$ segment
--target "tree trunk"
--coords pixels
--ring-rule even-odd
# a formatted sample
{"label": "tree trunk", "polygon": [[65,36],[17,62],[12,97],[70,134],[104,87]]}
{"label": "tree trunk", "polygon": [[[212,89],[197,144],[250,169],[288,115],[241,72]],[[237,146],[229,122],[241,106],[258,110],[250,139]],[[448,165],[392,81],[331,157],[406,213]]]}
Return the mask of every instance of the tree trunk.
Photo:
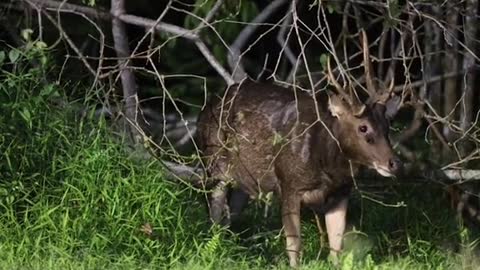
{"label": "tree trunk", "polygon": [[[475,54],[475,39],[477,31],[477,24],[476,16],[478,8],[478,0],[467,0],[465,3],[465,10],[464,35],[466,48],[465,49],[463,63],[463,69],[467,72],[462,82],[462,89],[464,97],[461,103],[461,128],[464,133],[470,128],[473,119],[474,91],[475,73],[473,69],[475,64],[475,57],[471,54]],[[463,142],[461,148],[462,155],[466,155],[469,149],[468,142]]]}
{"label": "tree trunk", "polygon": [[[446,16],[447,26],[447,33],[445,36],[445,49],[446,53],[443,64],[445,72],[456,72],[458,69],[458,62],[457,58],[458,44],[457,40],[458,38],[457,28],[458,14],[458,10],[455,8],[457,1],[447,1],[447,12]],[[444,97],[444,113],[449,122],[455,119],[455,106],[457,101],[457,97],[456,93],[457,89],[457,77],[453,77],[445,80]],[[448,125],[445,125],[443,129],[443,134],[447,141],[453,141],[453,135]],[[450,157],[451,155],[449,149],[444,150],[445,157]],[[447,160],[445,161],[449,162],[452,160]]]}
{"label": "tree trunk", "polygon": [[125,14],[125,4],[124,0],[112,0],[111,2],[112,26],[112,31],[114,46],[118,59],[119,68],[125,106],[124,114],[126,119],[129,124],[127,124],[131,135],[135,143],[141,142],[143,137],[142,135],[142,131],[145,126],[143,117],[139,113],[140,109],[139,106],[137,89],[138,88],[133,71],[130,68],[130,60],[129,62],[130,52],[128,38],[125,25],[120,19],[120,16]]}
{"label": "tree trunk", "polygon": [[[425,63],[424,80],[429,81],[431,77],[439,74],[441,67],[441,57],[443,34],[440,28],[432,21],[430,20],[425,22],[425,38],[424,47]],[[442,98],[442,83],[440,81],[426,85],[427,89],[427,97],[433,107],[438,113],[442,114],[441,100]],[[438,140],[433,140],[432,154],[432,158],[439,159],[443,158],[442,153],[447,150],[443,148],[443,144]],[[442,12],[441,8],[437,6],[433,6],[430,11],[435,17],[440,17]],[[441,131],[441,124],[437,124],[437,128]]]}

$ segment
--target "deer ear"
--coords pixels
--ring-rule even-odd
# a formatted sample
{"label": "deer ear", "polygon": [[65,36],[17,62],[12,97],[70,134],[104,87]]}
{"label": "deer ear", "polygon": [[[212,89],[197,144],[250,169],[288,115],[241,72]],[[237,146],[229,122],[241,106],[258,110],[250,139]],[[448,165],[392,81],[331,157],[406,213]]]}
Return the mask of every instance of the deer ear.
{"label": "deer ear", "polygon": [[396,114],[399,108],[401,101],[401,97],[394,95],[387,101],[385,105],[386,109],[385,112],[385,116],[386,118],[391,120]]}
{"label": "deer ear", "polygon": [[337,95],[330,95],[329,97],[328,108],[331,113],[334,117],[340,117],[343,115],[344,115],[349,112],[344,101]]}

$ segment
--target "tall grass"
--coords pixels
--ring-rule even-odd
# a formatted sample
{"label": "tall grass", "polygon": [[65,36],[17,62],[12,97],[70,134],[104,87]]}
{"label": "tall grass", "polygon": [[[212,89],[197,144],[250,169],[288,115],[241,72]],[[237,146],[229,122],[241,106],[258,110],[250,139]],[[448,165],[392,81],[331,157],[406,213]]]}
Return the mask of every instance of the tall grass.
{"label": "tall grass", "polygon": [[[156,161],[136,161],[118,139],[112,138],[104,121],[79,114],[74,103],[68,100],[66,92],[71,87],[43,82],[47,63],[39,60],[40,65],[32,66],[31,61],[45,56],[38,51],[21,51],[2,66],[0,83],[0,269],[214,269],[287,268],[278,205],[274,204],[271,212],[265,219],[262,206],[253,202],[233,231],[210,226],[203,194],[199,194],[181,184],[170,182],[162,176],[162,169]],[[403,200],[408,206],[392,208],[368,200],[352,199],[351,222],[355,227],[346,240],[347,251],[340,261],[340,269],[455,269],[474,268],[476,262],[472,253],[470,232],[459,227],[452,213],[444,202],[440,189],[430,188],[425,192],[425,185],[394,190],[385,200],[392,203]],[[304,269],[336,269],[327,259],[328,248],[321,245],[312,215],[305,210],[303,225],[304,253]]]}

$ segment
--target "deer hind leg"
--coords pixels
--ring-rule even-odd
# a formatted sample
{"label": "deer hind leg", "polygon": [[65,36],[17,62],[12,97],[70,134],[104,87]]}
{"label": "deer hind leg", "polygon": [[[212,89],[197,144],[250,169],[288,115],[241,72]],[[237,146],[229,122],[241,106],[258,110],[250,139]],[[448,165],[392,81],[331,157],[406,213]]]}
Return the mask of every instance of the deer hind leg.
{"label": "deer hind leg", "polygon": [[286,249],[289,261],[291,267],[298,267],[299,260],[300,256],[301,242],[300,215],[300,199],[296,196],[287,196],[282,198],[282,222],[284,227],[284,231],[286,239]]}
{"label": "deer hind leg", "polygon": [[239,218],[242,211],[248,202],[249,198],[248,194],[242,190],[238,188],[232,188],[230,192],[229,204],[230,214],[230,218],[232,223],[236,222]]}
{"label": "deer hind leg", "polygon": [[209,195],[208,201],[209,213],[210,219],[213,224],[224,225],[230,225],[230,212],[227,201],[227,197],[228,193],[229,185],[232,180],[228,175],[228,159],[221,155],[218,155],[215,159],[210,161],[210,166],[208,170],[210,178],[218,181],[214,187]]}
{"label": "deer hind leg", "polygon": [[345,230],[346,224],[346,218],[348,203],[348,198],[342,198],[337,204],[326,212],[325,216],[325,220],[328,237],[330,249],[330,254],[335,260],[342,248],[342,244],[343,236]]}
{"label": "deer hind leg", "polygon": [[226,181],[222,180],[215,186],[209,197],[209,212],[210,218],[213,224],[226,225],[230,225],[230,213],[227,202],[228,184]]}

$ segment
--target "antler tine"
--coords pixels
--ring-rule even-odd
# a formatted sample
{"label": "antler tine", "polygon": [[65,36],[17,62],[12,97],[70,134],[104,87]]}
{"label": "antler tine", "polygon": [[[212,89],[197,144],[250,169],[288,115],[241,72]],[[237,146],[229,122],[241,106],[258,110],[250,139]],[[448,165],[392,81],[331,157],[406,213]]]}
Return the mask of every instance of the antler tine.
{"label": "antler tine", "polygon": [[328,58],[327,63],[327,77],[329,81],[336,89],[339,94],[351,105],[353,104],[352,100],[348,94],[346,93],[344,89],[338,82],[335,78],[331,69],[330,58]]}
{"label": "antler tine", "polygon": [[362,29],[361,32],[361,37],[363,53],[365,75],[367,87],[367,91],[370,97],[374,98],[377,94],[375,83],[372,77],[373,70],[371,65],[368,44],[368,40],[367,35],[364,29]]}
{"label": "antler tine", "polygon": [[392,77],[389,84],[388,88],[387,92],[388,90],[388,92],[390,96],[393,92],[395,87],[395,83],[393,77]]}
{"label": "antler tine", "polygon": [[385,90],[377,94],[375,102],[383,104],[386,104],[387,102],[392,96],[395,86],[395,85],[394,81],[393,76],[389,81],[388,85]]}

